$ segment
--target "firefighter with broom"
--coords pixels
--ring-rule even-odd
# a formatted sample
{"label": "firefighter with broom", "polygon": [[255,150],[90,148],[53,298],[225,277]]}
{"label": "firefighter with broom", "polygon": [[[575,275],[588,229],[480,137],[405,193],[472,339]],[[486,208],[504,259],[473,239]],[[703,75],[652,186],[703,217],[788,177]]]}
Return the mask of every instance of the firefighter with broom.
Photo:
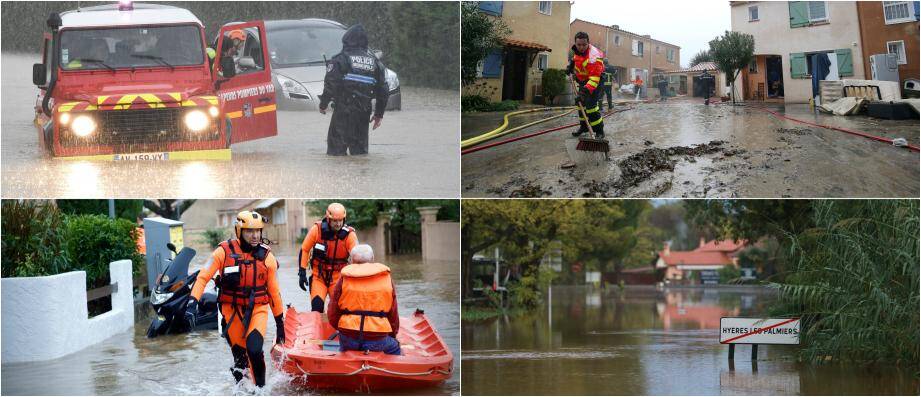
{"label": "firefighter with broom", "polygon": [[575,36],[575,43],[572,47],[573,57],[567,69],[567,74],[571,75],[578,84],[578,90],[576,101],[584,107],[585,115],[580,115],[580,127],[578,131],[572,133],[573,136],[579,136],[589,131],[589,124],[598,139],[604,138],[604,125],[598,104],[598,97],[596,93],[601,82],[601,76],[604,72],[603,53],[589,42],[589,35],[584,32],[578,32]]}

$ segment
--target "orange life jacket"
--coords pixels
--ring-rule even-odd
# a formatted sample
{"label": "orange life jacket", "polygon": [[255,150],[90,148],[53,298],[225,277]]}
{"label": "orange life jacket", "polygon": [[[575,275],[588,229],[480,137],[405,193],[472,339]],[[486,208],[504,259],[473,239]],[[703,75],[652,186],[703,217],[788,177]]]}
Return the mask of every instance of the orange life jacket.
{"label": "orange life jacket", "polygon": [[238,306],[246,306],[252,303],[259,305],[270,303],[270,298],[267,288],[268,276],[268,268],[264,261],[271,249],[266,245],[262,244],[254,248],[252,254],[243,253],[238,240],[232,239],[221,243],[220,247],[224,249],[225,257],[217,283],[219,293],[218,298],[219,302],[232,304]]}
{"label": "orange life jacket", "polygon": [[603,62],[604,54],[597,48],[589,43],[589,47],[584,55],[574,51],[573,60],[575,76],[577,80],[585,85],[589,92],[594,92],[600,82],[602,73],[604,72],[604,66]]}
{"label": "orange life jacket", "polygon": [[393,288],[389,267],[378,263],[367,263],[347,265],[341,272],[342,288],[338,303],[338,307],[342,313],[338,323],[339,329],[347,329],[359,331],[360,335],[366,331],[372,332],[389,333],[393,331],[387,316],[393,306]]}
{"label": "orange life jacket", "polygon": [[348,264],[350,253],[346,243],[348,237],[350,233],[354,233],[354,229],[347,225],[343,225],[339,231],[332,230],[325,219],[315,223],[319,230],[319,238],[312,251],[311,258],[311,264],[326,281],[328,286],[332,281],[334,272],[342,271],[340,270]]}

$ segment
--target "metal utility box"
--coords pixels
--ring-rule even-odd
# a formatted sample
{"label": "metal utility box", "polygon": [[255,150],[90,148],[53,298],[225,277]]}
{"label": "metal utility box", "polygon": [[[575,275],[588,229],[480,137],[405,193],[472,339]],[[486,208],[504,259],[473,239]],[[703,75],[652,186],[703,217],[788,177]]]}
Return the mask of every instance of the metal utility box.
{"label": "metal utility box", "polygon": [[177,252],[183,248],[183,222],[158,217],[156,218],[145,218],[143,222],[145,233],[147,271],[148,277],[148,286],[156,286],[156,280],[163,271],[166,265],[166,259],[172,258],[173,253],[167,248],[167,243],[175,244]]}

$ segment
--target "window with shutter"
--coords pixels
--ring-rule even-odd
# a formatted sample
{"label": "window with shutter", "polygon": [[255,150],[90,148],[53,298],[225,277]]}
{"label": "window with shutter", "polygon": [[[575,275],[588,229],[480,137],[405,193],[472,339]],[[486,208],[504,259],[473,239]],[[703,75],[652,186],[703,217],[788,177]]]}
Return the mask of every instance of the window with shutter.
{"label": "window with shutter", "polygon": [[837,58],[837,63],[838,71],[840,76],[853,76],[854,72],[853,69],[852,54],[851,49],[847,48],[843,49],[836,49],[835,51]]}
{"label": "window with shutter", "polygon": [[795,28],[805,26],[809,24],[808,12],[807,3],[803,1],[789,1],[788,5],[790,17],[790,27]]}

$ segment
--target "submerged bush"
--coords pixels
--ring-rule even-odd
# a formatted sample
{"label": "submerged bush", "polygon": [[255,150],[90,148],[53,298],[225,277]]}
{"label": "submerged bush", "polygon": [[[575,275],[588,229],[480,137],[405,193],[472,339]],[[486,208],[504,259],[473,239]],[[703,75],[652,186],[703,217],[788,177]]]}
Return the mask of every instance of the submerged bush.
{"label": "submerged bush", "polygon": [[839,201],[815,201],[813,215],[816,227],[789,237],[792,268],[784,283],[771,283],[781,293],[780,304],[775,313],[802,317],[802,358],[814,361],[831,360],[868,362],[879,361],[917,364],[919,360],[919,208],[917,200],[843,200]]}

